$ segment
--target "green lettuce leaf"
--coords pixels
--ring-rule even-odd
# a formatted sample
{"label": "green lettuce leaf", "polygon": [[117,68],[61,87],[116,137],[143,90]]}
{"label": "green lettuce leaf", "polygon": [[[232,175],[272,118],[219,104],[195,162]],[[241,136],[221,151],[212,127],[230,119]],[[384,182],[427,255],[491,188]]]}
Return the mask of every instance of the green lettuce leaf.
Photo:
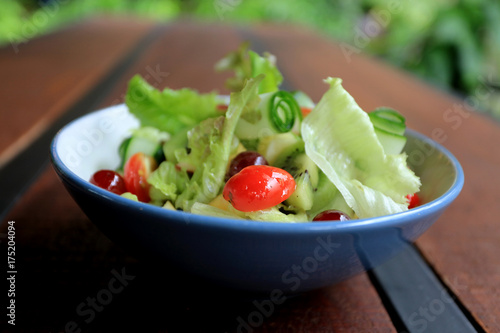
{"label": "green lettuce leaf", "polygon": [[[212,152],[211,148],[213,145],[218,143],[225,120],[225,117],[221,116],[216,118],[210,118],[203,121],[196,127],[187,132],[187,150],[185,147],[177,149],[175,152],[175,160],[178,167],[190,171],[195,171],[197,167],[203,163]],[[230,145],[230,152],[232,153],[238,148],[239,141],[235,135]]]}
{"label": "green lettuce leaf", "polygon": [[244,214],[247,219],[258,221],[276,222],[287,223],[299,223],[308,222],[308,218],[307,214],[303,211],[296,212],[295,214],[285,214],[279,210],[278,206],[274,206],[267,209],[259,210],[260,211],[246,212]]}
{"label": "green lettuce leaf", "polygon": [[247,79],[256,77],[261,74],[266,75],[259,86],[259,94],[277,91],[283,80],[283,76],[276,66],[276,58],[269,53],[265,53],[261,56],[255,52],[248,49],[248,43],[244,43],[235,51],[230,53],[216,63],[215,68],[218,71],[234,71],[234,77],[230,78],[226,81],[227,88],[232,91],[240,91],[244,85]]}
{"label": "green lettuce leaf", "polygon": [[243,220],[244,218],[236,213],[221,209],[210,205],[197,202],[195,202],[192,207],[191,209],[191,213],[200,215],[209,216],[220,217],[224,218],[239,219]]}
{"label": "green lettuce leaf", "polygon": [[[207,203],[214,199],[220,192],[225,182],[225,175],[231,152],[234,140],[234,132],[238,121],[242,113],[245,108],[254,108],[259,102],[258,87],[263,78],[262,74],[256,78],[248,80],[245,86],[240,92],[232,93],[229,105],[225,116],[203,122],[190,131],[190,137],[200,138],[204,137],[205,142],[208,142],[208,146],[203,144],[191,147],[191,154],[195,154],[197,157],[198,164],[184,191],[178,196],[175,202],[175,206],[189,212],[194,202]],[[197,134],[198,131],[205,134]]]}
{"label": "green lettuce leaf", "polygon": [[150,197],[153,202],[175,201],[180,193],[185,190],[186,184],[189,180],[187,173],[183,170],[179,170],[176,165],[169,161],[163,161],[155,171],[148,177],[147,182],[152,185],[150,192]]}
{"label": "green lettuce leaf", "polygon": [[162,92],[156,89],[145,81],[141,76],[136,75],[130,80],[125,100],[125,102],[129,110],[140,122],[142,126],[149,126],[154,127],[162,131],[174,134],[183,129],[195,126],[202,120],[220,115],[215,106],[224,102],[214,93],[200,94],[194,90],[186,88],[175,90],[166,88]]}
{"label": "green lettuce leaf", "polygon": [[245,219],[249,220],[270,222],[289,223],[303,223],[308,221],[306,213],[302,211],[296,214],[286,214],[280,211],[278,207],[276,206],[253,212],[240,212],[236,210],[227,211],[207,204],[197,202],[192,205],[191,213],[225,218],[240,219]]}
{"label": "green lettuce leaf", "polygon": [[305,142],[306,154],[313,160],[340,192],[349,206],[359,218],[365,218],[391,214],[407,210],[406,195],[418,192],[420,185],[420,179],[406,166],[406,154],[390,155],[386,154],[375,133],[374,128],[367,114],[357,105],[352,96],[345,91],[341,84],[342,80],[337,78],[329,78],[324,81],[330,84],[330,88],[310,114],[305,118],[302,124],[302,135]]}

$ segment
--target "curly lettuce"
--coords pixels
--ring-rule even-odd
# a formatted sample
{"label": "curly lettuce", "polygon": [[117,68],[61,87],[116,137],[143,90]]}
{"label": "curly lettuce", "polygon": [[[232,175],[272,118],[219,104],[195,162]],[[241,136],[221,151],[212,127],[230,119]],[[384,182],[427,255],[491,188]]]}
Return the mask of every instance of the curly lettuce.
{"label": "curly lettuce", "polygon": [[329,78],[324,81],[331,86],[310,114],[304,118],[302,125],[302,134],[305,144],[306,154],[313,160],[340,192],[348,205],[359,218],[365,218],[392,214],[407,210],[408,204],[405,196],[419,191],[420,180],[407,166],[405,153],[397,154],[386,154],[376,135],[374,128],[368,116],[357,104],[353,98],[341,85],[342,80],[338,78]]}
{"label": "curly lettuce", "polygon": [[150,126],[173,135],[182,130],[188,128],[192,128],[205,119],[219,116],[220,112],[217,109],[217,105],[225,103],[222,99],[218,97],[215,92],[211,93],[201,94],[192,89],[186,88],[175,90],[167,88],[161,91],[152,86],[139,75],[135,75],[129,82],[127,93],[125,97],[125,103],[130,111],[140,122],[142,126]]}

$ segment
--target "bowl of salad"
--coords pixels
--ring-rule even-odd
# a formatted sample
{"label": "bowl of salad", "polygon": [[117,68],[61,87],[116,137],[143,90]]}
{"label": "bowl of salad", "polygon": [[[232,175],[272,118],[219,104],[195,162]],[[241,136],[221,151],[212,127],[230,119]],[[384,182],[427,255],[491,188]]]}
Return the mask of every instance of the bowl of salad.
{"label": "bowl of salad", "polygon": [[414,241],[431,226],[460,193],[464,180],[462,168],[456,158],[443,146],[406,127],[404,115],[385,106],[366,113],[342,86],[341,78],[325,78],[325,95],[315,104],[303,91],[281,91],[282,77],[271,54],[260,55],[242,46],[216,63],[216,69],[234,71],[235,75],[227,83],[232,92],[229,96],[221,96],[214,92],[201,94],[190,88],[156,90],[138,75],[131,79],[124,103],[90,113],[68,124],[59,131],[51,144],[51,161],[64,186],[88,217],[111,239],[140,257],[153,258],[164,265],[227,288],[253,292],[297,293],[330,285],[377,266]]}

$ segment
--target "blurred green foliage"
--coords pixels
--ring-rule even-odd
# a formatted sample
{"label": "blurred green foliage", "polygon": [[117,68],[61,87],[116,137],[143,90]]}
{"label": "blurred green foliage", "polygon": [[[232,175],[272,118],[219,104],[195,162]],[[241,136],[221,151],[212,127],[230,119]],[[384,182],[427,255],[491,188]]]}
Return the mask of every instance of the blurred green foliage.
{"label": "blurred green foliage", "polygon": [[48,0],[44,1],[22,0],[3,0],[0,6],[0,43],[16,45],[64,24],[95,14],[126,14],[167,21],[183,16],[192,16],[198,19],[222,22],[251,23],[264,21],[300,24],[319,31],[340,41],[351,52],[360,52],[377,56],[399,67],[409,71],[442,88],[462,95],[476,107],[490,112],[500,118],[500,1],[496,0],[336,0],[143,0],[139,1],[125,0]]}

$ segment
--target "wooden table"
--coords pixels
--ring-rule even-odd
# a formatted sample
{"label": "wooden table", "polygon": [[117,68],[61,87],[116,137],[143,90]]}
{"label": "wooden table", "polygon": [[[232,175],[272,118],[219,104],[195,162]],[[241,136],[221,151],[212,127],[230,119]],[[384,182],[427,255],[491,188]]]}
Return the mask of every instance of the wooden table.
{"label": "wooden table", "polygon": [[[7,283],[1,293],[4,298],[12,285],[15,289],[15,306],[15,328],[35,332],[117,332],[121,331],[210,332],[500,332],[500,206],[496,203],[500,186],[499,126],[497,122],[470,109],[476,98],[488,98],[488,91],[483,89],[467,100],[451,96],[380,61],[354,52],[346,52],[346,45],[337,43],[317,33],[293,26],[272,26],[240,27],[184,21],[162,24],[126,19],[98,18],[82,22],[25,43],[4,46],[0,51],[0,168],[2,223],[2,262],[7,264],[8,222],[15,228],[15,262],[13,267],[3,266],[2,273],[14,269],[15,286]],[[462,193],[432,228],[411,247],[383,266],[330,287],[287,300],[268,313],[257,306],[258,301],[233,298],[215,293],[203,293],[186,282],[172,280],[167,266],[163,275],[146,263],[138,261],[108,240],[84,215],[66,192],[48,162],[48,145],[56,130],[75,117],[99,108],[122,102],[128,80],[138,72],[156,87],[191,87],[203,92],[215,90],[225,94],[224,84],[227,74],[214,74],[214,63],[245,40],[250,40],[252,49],[274,53],[286,80],[285,88],[305,90],[317,101],[327,88],[321,80],[328,76],[343,77],[345,87],[366,111],[385,104],[398,109],[407,117],[408,126],[442,143],[454,153],[464,168],[466,179]],[[9,303],[2,303],[1,323],[6,324]]]}

